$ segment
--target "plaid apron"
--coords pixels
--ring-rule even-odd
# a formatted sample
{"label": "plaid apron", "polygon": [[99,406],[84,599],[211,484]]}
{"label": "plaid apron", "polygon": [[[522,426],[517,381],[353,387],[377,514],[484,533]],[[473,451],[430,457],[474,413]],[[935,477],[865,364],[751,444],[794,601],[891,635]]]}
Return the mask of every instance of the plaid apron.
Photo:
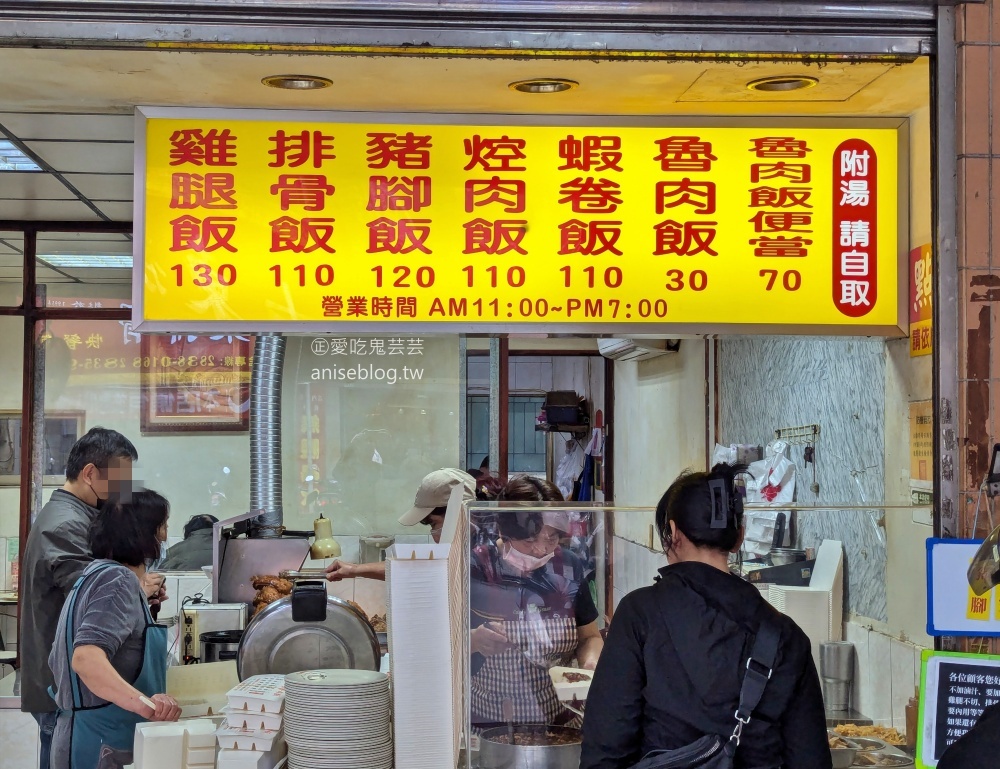
{"label": "plaid apron", "polygon": [[471,676],[471,704],[474,724],[504,724],[503,703],[509,699],[513,706],[513,718],[516,723],[565,724],[573,717],[559,702],[548,671],[553,666],[568,664],[574,657],[578,643],[575,603],[577,591],[585,588],[560,550],[545,569],[527,578],[514,575],[504,562],[498,560],[495,579],[482,581],[473,587],[473,612],[504,633],[512,647],[499,655],[485,657],[482,666]]}
{"label": "plaid apron", "polygon": [[568,664],[575,654],[578,642],[575,617],[544,619],[529,611],[525,619],[504,621],[500,624],[513,647],[499,655],[486,657],[484,664],[471,680],[471,700],[474,723],[504,723],[503,702],[509,698],[513,705],[513,719],[515,723],[565,723],[569,713],[559,702],[548,671],[550,667]]}

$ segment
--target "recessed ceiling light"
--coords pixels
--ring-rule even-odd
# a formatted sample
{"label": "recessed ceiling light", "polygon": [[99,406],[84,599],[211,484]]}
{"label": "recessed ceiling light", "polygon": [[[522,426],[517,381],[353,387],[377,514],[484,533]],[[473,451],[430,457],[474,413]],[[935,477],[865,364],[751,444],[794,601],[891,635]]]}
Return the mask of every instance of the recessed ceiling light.
{"label": "recessed ceiling light", "polygon": [[752,91],[775,92],[783,92],[799,90],[812,87],[819,82],[818,78],[807,76],[772,76],[750,81],[746,87]]}
{"label": "recessed ceiling light", "polygon": [[8,140],[0,139],[0,171],[7,171],[30,172],[43,170],[31,158],[26,155]]}
{"label": "recessed ceiling light", "polygon": [[579,86],[578,82],[573,80],[558,78],[540,78],[516,81],[509,84],[510,89],[525,93],[541,94],[556,93],[567,91]]}
{"label": "recessed ceiling light", "polygon": [[291,90],[312,90],[325,88],[331,86],[333,81],[325,77],[306,75],[274,75],[263,78],[261,82],[265,85],[270,87]]}
{"label": "recessed ceiling light", "polygon": [[59,255],[37,256],[38,260],[53,267],[62,268],[122,268],[127,269],[133,267],[133,259],[131,255],[102,255],[87,254],[83,255]]}

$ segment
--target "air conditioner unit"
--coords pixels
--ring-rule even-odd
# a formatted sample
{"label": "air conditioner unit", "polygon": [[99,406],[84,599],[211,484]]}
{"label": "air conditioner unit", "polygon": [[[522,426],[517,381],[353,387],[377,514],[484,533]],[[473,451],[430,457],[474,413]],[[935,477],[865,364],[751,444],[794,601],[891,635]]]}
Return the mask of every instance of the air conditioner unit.
{"label": "air conditioner unit", "polygon": [[645,360],[678,351],[681,340],[663,340],[619,338],[603,338],[597,340],[600,354],[607,358],[622,361],[634,361]]}

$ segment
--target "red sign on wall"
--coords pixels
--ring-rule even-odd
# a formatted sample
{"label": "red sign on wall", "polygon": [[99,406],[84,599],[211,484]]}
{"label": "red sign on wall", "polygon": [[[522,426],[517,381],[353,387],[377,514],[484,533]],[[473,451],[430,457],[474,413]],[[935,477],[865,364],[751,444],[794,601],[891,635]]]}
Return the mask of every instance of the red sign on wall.
{"label": "red sign on wall", "polygon": [[833,300],[839,311],[850,317],[862,317],[874,309],[878,294],[877,263],[877,160],[875,151],[869,143],[860,139],[850,139],[840,144],[834,154],[833,163],[833,225]]}

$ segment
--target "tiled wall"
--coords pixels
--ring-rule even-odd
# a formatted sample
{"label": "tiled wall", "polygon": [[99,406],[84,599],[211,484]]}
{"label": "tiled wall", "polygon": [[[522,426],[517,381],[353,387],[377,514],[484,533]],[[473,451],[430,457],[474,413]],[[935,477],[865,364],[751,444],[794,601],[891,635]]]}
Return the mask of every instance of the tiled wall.
{"label": "tiled wall", "polygon": [[920,681],[921,647],[892,638],[869,627],[853,622],[846,622],[845,627],[845,640],[854,644],[856,652],[853,700],[855,709],[872,719],[876,725],[895,727],[905,733],[905,708]]}
{"label": "tiled wall", "polygon": [[[777,428],[819,424],[821,431],[816,447],[816,478],[820,489],[818,495],[809,490],[814,468],[805,466],[802,446],[791,446],[790,459],[797,465],[796,500],[798,504],[860,504],[884,499],[885,342],[880,339],[758,336],[725,338],[719,342],[720,443],[767,444]],[[867,511],[825,511],[799,514],[799,546],[817,547],[824,539],[841,539],[848,558],[846,600],[851,612],[886,622],[887,616],[885,541]]]}
{"label": "tiled wall", "polygon": [[[959,511],[965,515],[961,535],[985,536],[987,524],[980,515],[979,532],[971,532],[977,493],[988,467],[992,445],[1000,439],[1000,350],[997,343],[1000,330],[1000,252],[994,257],[994,246],[1000,246],[1000,112],[992,90],[1000,87],[1000,6],[992,0],[983,4],[962,5],[956,10],[958,54],[957,113],[958,226],[959,400],[957,407],[960,494]],[[994,643],[994,651],[1000,650],[1000,644]]]}

